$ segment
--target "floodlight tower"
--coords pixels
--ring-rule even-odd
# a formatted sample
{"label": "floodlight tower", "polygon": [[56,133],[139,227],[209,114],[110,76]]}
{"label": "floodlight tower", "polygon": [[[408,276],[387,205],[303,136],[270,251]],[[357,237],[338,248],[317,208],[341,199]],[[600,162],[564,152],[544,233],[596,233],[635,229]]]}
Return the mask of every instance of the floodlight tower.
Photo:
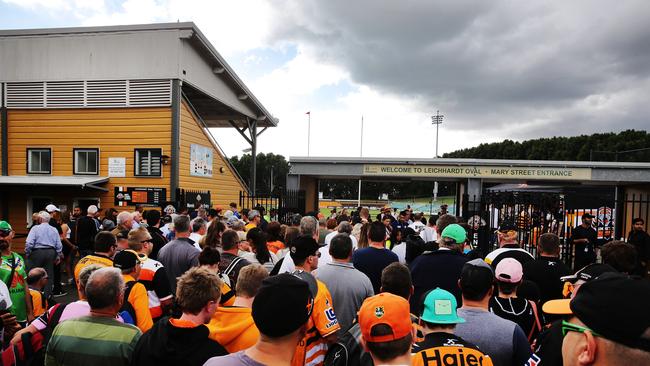
{"label": "floodlight tower", "polygon": [[431,116],[433,126],[434,125],[436,125],[436,138],[435,153],[435,157],[438,158],[438,145],[439,125],[442,124],[442,123],[444,116],[439,114],[438,110],[435,116]]}

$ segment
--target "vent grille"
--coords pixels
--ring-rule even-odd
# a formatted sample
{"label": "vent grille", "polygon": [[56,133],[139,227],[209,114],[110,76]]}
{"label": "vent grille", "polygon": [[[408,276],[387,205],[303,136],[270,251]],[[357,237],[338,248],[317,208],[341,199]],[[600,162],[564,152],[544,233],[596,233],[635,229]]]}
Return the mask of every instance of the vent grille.
{"label": "vent grille", "polygon": [[42,108],[97,108],[155,106],[171,106],[171,80],[108,80],[98,81],[89,81],[25,82],[10,82],[5,84],[5,105],[9,108],[21,108],[25,109]]}

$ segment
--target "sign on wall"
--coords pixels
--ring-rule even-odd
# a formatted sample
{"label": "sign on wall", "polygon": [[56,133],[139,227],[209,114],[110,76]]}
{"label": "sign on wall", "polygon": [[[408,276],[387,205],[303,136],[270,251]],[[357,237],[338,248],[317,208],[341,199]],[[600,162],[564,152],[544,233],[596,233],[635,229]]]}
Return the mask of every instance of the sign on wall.
{"label": "sign on wall", "polygon": [[429,177],[470,178],[489,178],[512,179],[533,180],[537,179],[546,180],[591,180],[591,168],[565,168],[543,167],[514,167],[492,166],[463,166],[437,165],[405,165],[401,164],[389,165],[382,165],[366,164],[364,166],[363,175],[376,176],[396,176]]}
{"label": "sign on wall", "polygon": [[213,152],[212,148],[200,145],[194,144],[190,144],[190,175],[193,176],[208,177],[212,177],[213,156]]}
{"label": "sign on wall", "polygon": [[122,157],[108,157],[108,177],[126,177],[126,158]]}
{"label": "sign on wall", "polygon": [[114,204],[119,207],[140,205],[161,206],[166,200],[166,188],[140,187],[120,187],[116,186],[114,189]]}

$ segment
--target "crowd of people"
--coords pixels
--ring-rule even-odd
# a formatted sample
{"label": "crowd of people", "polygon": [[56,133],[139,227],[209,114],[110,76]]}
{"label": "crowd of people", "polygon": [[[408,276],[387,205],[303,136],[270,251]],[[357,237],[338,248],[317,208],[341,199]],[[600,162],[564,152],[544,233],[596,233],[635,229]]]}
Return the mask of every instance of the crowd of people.
{"label": "crowd of people", "polygon": [[[266,215],[264,207],[240,210],[234,202],[225,210],[199,208],[177,212],[173,206],[119,212],[111,208],[102,212],[92,205],[83,211],[76,206],[70,215],[52,204],[36,214],[25,243],[24,257],[13,250],[14,232],[9,222],[0,221],[0,309],[2,313],[2,364],[89,365],[310,365],[650,365],[650,283],[647,278],[650,241],[642,219],[635,219],[629,242],[615,241],[594,249],[590,214],[571,239],[576,249],[574,270],[560,259],[560,237],[549,232],[539,237],[535,256],[519,246],[516,224],[504,221],[497,230],[498,248],[486,254],[471,247],[466,222],[444,211],[427,219],[423,214],[385,209],[373,218],[367,208],[332,213],[327,217],[317,212],[292,216],[287,224],[279,223],[274,213]],[[74,286],[79,300],[57,303],[65,287],[65,275]],[[603,263],[597,263],[596,249]]]}

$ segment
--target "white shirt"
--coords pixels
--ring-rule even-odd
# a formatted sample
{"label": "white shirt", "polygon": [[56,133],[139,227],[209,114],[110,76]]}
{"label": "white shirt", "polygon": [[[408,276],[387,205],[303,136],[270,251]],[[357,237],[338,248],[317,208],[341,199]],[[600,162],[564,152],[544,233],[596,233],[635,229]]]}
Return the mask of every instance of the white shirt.
{"label": "white shirt", "polygon": [[405,258],[406,250],[406,244],[407,243],[403,242],[399,244],[394,246],[392,250],[398,257],[399,261],[399,263],[406,264]]}
{"label": "white shirt", "polygon": [[0,308],[0,310],[4,310],[8,309],[12,306],[12,302],[8,288],[4,281],[0,281],[0,302],[4,301],[5,305],[5,307],[4,308]]}
{"label": "white shirt", "polygon": [[413,229],[416,233],[417,234],[421,234],[421,233],[425,228],[427,226],[420,221],[417,221],[409,225],[409,228]]}
{"label": "white shirt", "polygon": [[194,232],[189,235],[189,239],[193,240],[194,241],[194,245],[197,249],[201,250],[199,243],[199,242],[203,236],[199,234]]}
{"label": "white shirt", "polygon": [[[269,251],[270,257],[270,261],[267,262],[261,265],[269,272],[273,269],[278,260],[278,258],[274,253],[270,252]],[[253,264],[261,264],[256,257],[256,254],[252,252],[245,252],[240,256],[243,258],[247,260]]]}
{"label": "white shirt", "polygon": [[420,232],[420,235],[422,239],[423,239],[425,243],[428,242],[437,241],[437,233],[434,227],[426,226],[422,232]]}
{"label": "white shirt", "polygon": [[283,262],[278,273],[279,274],[288,272],[292,274],[295,270],[295,265],[291,256],[288,252],[283,258],[284,258]]}
{"label": "white shirt", "polygon": [[[327,252],[329,249],[329,245],[331,241],[336,235],[341,234],[341,233],[337,231],[330,232],[332,233],[327,234],[324,240],[324,245],[325,243],[326,247],[322,247],[321,250],[327,247]],[[358,247],[358,241],[356,237],[352,235],[349,235],[352,241],[353,249],[357,249]]]}

